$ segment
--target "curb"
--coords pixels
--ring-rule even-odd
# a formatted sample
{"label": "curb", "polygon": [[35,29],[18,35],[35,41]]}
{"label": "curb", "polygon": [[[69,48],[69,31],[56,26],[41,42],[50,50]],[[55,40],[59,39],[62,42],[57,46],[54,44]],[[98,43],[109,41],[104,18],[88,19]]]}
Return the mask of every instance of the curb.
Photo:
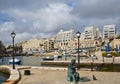
{"label": "curb", "polygon": [[30,68],[37,69],[48,69],[51,70],[49,69],[54,70],[67,70],[67,68],[54,67],[37,67],[34,66]]}
{"label": "curb", "polygon": [[26,67],[21,67],[14,69],[10,68],[12,67],[4,66],[0,66],[0,67],[2,70],[6,70],[6,73],[7,71],[10,75],[10,77],[4,82],[1,84],[17,84],[21,78],[21,76],[19,70],[28,68],[32,68],[30,67],[28,67],[24,66]]}
{"label": "curb", "polygon": [[0,68],[5,68],[9,70],[10,76],[6,81],[1,84],[16,84],[19,80],[20,78],[20,74],[18,70],[16,69],[11,69],[11,68],[7,66],[3,66]]}

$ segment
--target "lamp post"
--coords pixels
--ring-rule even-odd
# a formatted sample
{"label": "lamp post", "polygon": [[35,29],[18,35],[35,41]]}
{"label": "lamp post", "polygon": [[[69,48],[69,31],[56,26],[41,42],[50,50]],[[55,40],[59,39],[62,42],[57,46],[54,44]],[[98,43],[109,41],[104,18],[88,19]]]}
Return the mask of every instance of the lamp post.
{"label": "lamp post", "polygon": [[65,51],[65,62],[67,60],[66,51],[67,44],[66,46],[67,42],[66,37],[65,35],[64,39]]}
{"label": "lamp post", "polygon": [[79,31],[76,33],[78,40],[78,70],[80,67],[80,61],[79,48],[79,40],[81,33]]}
{"label": "lamp post", "polygon": [[15,69],[15,65],[14,56],[14,39],[16,35],[13,31],[11,34],[13,45],[13,69]]}

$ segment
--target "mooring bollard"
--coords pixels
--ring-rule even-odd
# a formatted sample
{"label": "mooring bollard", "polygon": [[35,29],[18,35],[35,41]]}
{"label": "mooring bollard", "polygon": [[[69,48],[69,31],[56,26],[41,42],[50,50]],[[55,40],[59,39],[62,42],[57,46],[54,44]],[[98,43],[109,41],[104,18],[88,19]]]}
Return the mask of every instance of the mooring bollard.
{"label": "mooring bollard", "polygon": [[97,80],[98,79],[94,76],[96,75],[91,75],[93,76],[93,80]]}
{"label": "mooring bollard", "polygon": [[91,71],[93,71],[93,62],[91,62]]}
{"label": "mooring bollard", "polygon": [[30,75],[30,70],[24,70],[24,75]]}

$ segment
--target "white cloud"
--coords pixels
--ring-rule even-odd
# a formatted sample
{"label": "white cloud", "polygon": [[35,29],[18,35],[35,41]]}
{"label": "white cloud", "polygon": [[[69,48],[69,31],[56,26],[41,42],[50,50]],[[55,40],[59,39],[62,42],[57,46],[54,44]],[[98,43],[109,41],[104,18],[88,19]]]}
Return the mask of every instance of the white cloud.
{"label": "white cloud", "polygon": [[[37,1],[31,0],[19,0],[21,1],[15,0],[10,0],[12,1],[6,0],[0,0],[0,13],[2,13],[4,13],[2,15],[0,14],[0,23],[2,22],[2,24],[0,26],[0,40],[4,40],[5,43],[9,43],[10,39],[11,39],[9,35],[13,30],[17,33],[16,36],[16,41],[25,40],[31,38],[40,38],[49,37],[56,33],[61,29],[63,29],[67,30],[72,28],[76,30],[74,31],[81,30],[79,31],[84,30],[84,27],[91,25],[93,25],[100,28],[101,32],[104,25],[109,24],[114,24],[119,26],[120,17],[120,13],[119,8],[120,10],[119,0],[104,0],[106,1],[100,0],[90,0],[92,1],[84,0],[41,0]],[[11,22],[4,22],[4,21],[8,20]],[[3,20],[1,21],[1,16]],[[120,30],[118,27],[116,28],[119,30]],[[5,17],[5,20],[4,19],[3,17]],[[5,37],[7,38],[2,38]]]}
{"label": "white cloud", "polygon": [[25,22],[29,21],[27,22],[32,22],[32,25],[33,29],[41,30],[42,28],[46,29],[41,31],[43,32],[44,30],[44,32],[48,31],[46,32],[52,31],[58,27],[58,25],[63,25],[68,24],[68,25],[72,23],[74,21],[78,19],[79,18],[69,13],[72,11],[72,7],[69,6],[65,4],[59,3],[55,3],[57,4],[50,4],[44,8],[36,11],[31,11],[23,10],[25,11],[18,9],[11,9],[8,11],[10,15],[11,16],[15,18],[16,20],[20,20],[21,18],[21,21]]}
{"label": "white cloud", "polygon": [[[26,40],[24,39],[33,38],[40,38],[49,37],[54,34],[53,33],[53,32],[59,30],[64,27],[68,27],[65,25],[72,25],[79,20],[77,16],[71,14],[71,11],[74,9],[66,4],[62,3],[56,3],[52,4],[49,4],[43,8],[38,8],[38,10],[25,10],[14,8],[9,8],[8,10],[4,11],[5,13],[9,14],[10,17],[14,18],[15,22],[14,26],[17,26],[10,29],[13,29],[20,34],[16,34],[19,36],[16,36],[17,41],[19,41],[23,39]],[[22,31],[21,33],[19,32]]]}
{"label": "white cloud", "polygon": [[34,35],[26,32],[23,33],[16,33],[16,37],[14,38],[16,38],[16,42],[17,42],[24,40],[28,40],[29,39]]}
{"label": "white cloud", "polygon": [[12,32],[15,28],[14,22],[4,22],[4,23],[0,25],[0,30],[1,34],[2,32],[6,32],[12,30]]}
{"label": "white cloud", "polygon": [[[73,9],[69,6],[65,4],[61,3],[57,3],[53,4],[50,4],[42,9],[37,8],[39,9],[35,11],[30,10],[32,11],[27,10],[15,9],[10,9],[7,11],[5,12],[8,12],[10,16],[16,19],[16,21],[22,21],[24,25],[24,23],[29,23],[28,25],[31,25],[31,27],[30,29],[32,29],[34,33],[34,31],[39,31],[39,33],[44,32],[50,32],[50,33],[58,28],[59,25],[73,24],[73,21],[77,21],[78,19],[78,18],[70,13],[72,10]],[[31,22],[31,24],[30,23],[28,22]],[[29,33],[29,30],[28,31]]]}

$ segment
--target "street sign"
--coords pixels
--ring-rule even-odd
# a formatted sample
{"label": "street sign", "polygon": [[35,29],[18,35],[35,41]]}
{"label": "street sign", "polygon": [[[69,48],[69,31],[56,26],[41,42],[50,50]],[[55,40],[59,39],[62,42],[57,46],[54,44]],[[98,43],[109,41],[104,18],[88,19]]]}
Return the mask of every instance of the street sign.
{"label": "street sign", "polygon": [[118,45],[116,45],[116,50],[115,48],[116,52],[117,57],[118,56],[118,52],[119,48],[118,50]]}
{"label": "street sign", "polygon": [[109,52],[110,50],[110,46],[108,42],[106,47],[105,45],[105,52]]}

